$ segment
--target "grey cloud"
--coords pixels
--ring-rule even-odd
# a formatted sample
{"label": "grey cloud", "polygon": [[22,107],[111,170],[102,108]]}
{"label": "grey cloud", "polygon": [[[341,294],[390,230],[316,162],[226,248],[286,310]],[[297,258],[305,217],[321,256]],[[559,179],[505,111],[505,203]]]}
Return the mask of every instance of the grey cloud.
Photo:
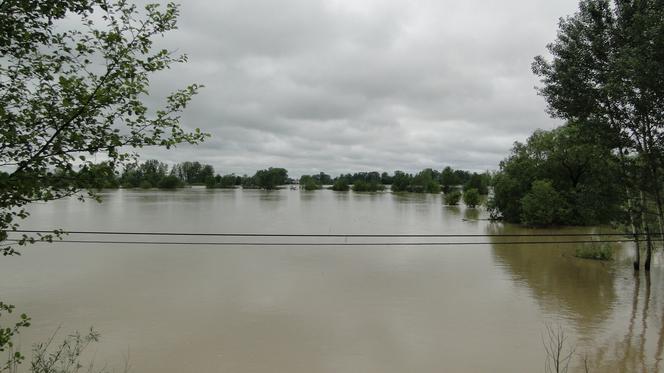
{"label": "grey cloud", "polygon": [[173,151],[149,150],[144,154],[175,162],[193,158],[213,164],[220,172],[253,173],[255,169],[273,166],[286,167],[294,175],[322,170],[333,173],[374,169],[411,171],[425,167],[441,168],[448,165],[475,170],[496,169],[500,160],[506,156],[514,141],[522,141],[534,130],[560,124],[546,116],[544,103],[532,87],[537,83],[529,68],[534,55],[545,53],[545,45],[555,37],[558,18],[576,11],[577,1],[513,0],[498,2],[489,0],[449,1],[363,0],[200,0],[183,2],[179,30],[159,44],[188,54],[190,62],[156,76],[152,83],[155,97],[194,81],[207,85],[182,118],[186,127],[200,127],[214,137],[200,146],[182,146]]}

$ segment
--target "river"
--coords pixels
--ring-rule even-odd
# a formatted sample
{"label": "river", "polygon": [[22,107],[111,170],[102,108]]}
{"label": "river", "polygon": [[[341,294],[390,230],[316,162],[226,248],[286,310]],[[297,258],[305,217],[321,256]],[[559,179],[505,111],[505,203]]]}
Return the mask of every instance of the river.
{"label": "river", "polygon": [[[24,352],[59,329],[58,337],[93,326],[103,337],[86,354],[98,366],[120,371],[127,361],[131,372],[151,373],[192,372],[395,372],[543,372],[546,355],[542,340],[547,325],[563,330],[575,351],[572,370],[580,372],[584,356],[594,372],[660,371],[664,344],[664,281],[660,255],[656,255],[652,275],[634,277],[631,268],[631,245],[615,246],[615,261],[604,262],[576,259],[574,244],[504,245],[505,238],[320,238],[96,236],[71,236],[64,239],[163,240],[171,245],[42,243],[21,249],[22,257],[0,258],[0,298],[33,317],[33,325],[22,333],[19,344]],[[280,190],[271,192],[252,190],[210,190],[192,188],[178,191],[124,190],[102,192],[103,203],[64,200],[34,205],[23,228],[116,231],[342,234],[501,234],[598,232],[599,228],[536,231],[488,221],[481,210],[444,206],[439,195]],[[489,244],[377,246],[323,246],[319,243],[428,242],[436,240],[451,242],[485,242]],[[240,242],[244,245],[184,245],[188,242]],[[248,245],[256,243],[298,243],[294,245],[266,246]],[[537,237],[539,241],[566,238]],[[533,239],[518,237],[509,241]]]}

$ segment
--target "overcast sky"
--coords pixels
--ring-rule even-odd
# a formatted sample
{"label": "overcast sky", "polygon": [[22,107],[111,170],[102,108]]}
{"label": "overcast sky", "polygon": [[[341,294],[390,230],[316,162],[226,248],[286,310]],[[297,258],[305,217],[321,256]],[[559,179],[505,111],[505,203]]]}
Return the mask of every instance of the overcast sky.
{"label": "overcast sky", "polygon": [[555,38],[559,18],[577,11],[578,0],[419,0],[189,0],[182,2],[178,31],[167,35],[166,46],[188,54],[189,62],[153,78],[154,92],[165,92],[195,81],[206,86],[194,100],[183,117],[183,124],[210,132],[213,137],[201,146],[183,146],[170,151],[148,150],[143,157],[156,157],[169,162],[197,160],[214,165],[218,173],[252,173],[257,169],[273,166],[287,168],[292,176],[323,171],[336,175],[345,171],[441,169],[446,166],[475,170],[495,170],[515,141],[522,141],[537,128],[549,129],[561,124],[547,117],[543,100],[534,89],[538,81],[529,68],[535,55],[546,53],[545,45]]}

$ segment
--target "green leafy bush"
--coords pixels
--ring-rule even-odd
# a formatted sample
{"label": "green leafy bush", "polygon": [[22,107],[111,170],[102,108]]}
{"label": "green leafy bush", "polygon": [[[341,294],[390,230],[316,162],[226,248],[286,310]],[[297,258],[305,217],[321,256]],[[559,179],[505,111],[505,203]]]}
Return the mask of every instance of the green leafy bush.
{"label": "green leafy bush", "polygon": [[480,203],[480,194],[478,190],[474,188],[472,188],[465,191],[464,190],[463,196],[463,200],[466,205],[467,206],[472,208],[477,207]]}
{"label": "green leafy bush", "polygon": [[522,223],[529,226],[549,226],[563,223],[567,220],[565,217],[567,209],[565,208],[566,204],[565,200],[556,190],[550,181],[546,180],[538,180],[533,182],[531,190],[522,198],[521,203],[522,212],[521,219]]}
{"label": "green leafy bush", "polygon": [[587,244],[577,249],[574,255],[577,258],[604,261],[609,261],[613,259],[613,250],[609,244],[603,243],[594,243],[590,244]]}
{"label": "green leafy bush", "polygon": [[353,185],[352,190],[356,192],[372,192],[383,191],[385,188],[385,186],[376,182],[370,182],[358,181],[354,184]]}
{"label": "green leafy bush", "polygon": [[454,206],[458,205],[461,199],[462,195],[461,191],[456,190],[452,190],[445,194],[444,198],[445,202],[445,204],[450,206]]}
{"label": "green leafy bush", "polygon": [[184,182],[174,175],[170,175],[163,178],[159,181],[158,187],[162,189],[174,189],[184,187]]}
{"label": "green leafy bush", "polygon": [[337,191],[348,191],[350,190],[350,186],[349,185],[346,181],[342,179],[337,179],[339,180],[335,181],[332,187],[332,190]]}

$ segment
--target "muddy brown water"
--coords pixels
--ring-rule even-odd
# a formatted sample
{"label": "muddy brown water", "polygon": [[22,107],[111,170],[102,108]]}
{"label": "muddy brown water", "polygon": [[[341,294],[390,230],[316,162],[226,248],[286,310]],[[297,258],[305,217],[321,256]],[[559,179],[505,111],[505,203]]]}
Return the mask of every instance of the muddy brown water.
{"label": "muddy brown water", "polygon": [[[584,357],[595,372],[661,371],[664,346],[664,276],[658,255],[651,275],[634,277],[630,267],[632,246],[615,244],[615,261],[606,263],[574,258],[575,244],[503,245],[501,241],[525,240],[530,238],[448,238],[447,242],[485,242],[489,244],[437,246],[317,246],[323,238],[276,238],[71,236],[67,239],[163,240],[173,242],[295,242],[306,245],[260,246],[69,244],[41,244],[22,249],[22,257],[0,258],[0,298],[32,316],[33,324],[18,341],[23,351],[57,331],[59,336],[94,326],[103,338],[86,352],[86,359],[93,359],[96,366],[121,371],[127,361],[133,372],[158,373],[191,372],[543,372],[546,357],[542,339],[547,324],[566,331],[569,346],[575,348],[573,371],[580,371]],[[72,230],[326,234],[496,234],[606,232],[608,228],[533,230],[485,221],[482,210],[443,206],[442,196],[294,191],[209,190],[194,188],[174,192],[125,190],[103,192],[103,204],[66,200],[33,206],[24,227],[39,229],[59,227]],[[427,242],[435,239],[327,238],[325,242]]]}

